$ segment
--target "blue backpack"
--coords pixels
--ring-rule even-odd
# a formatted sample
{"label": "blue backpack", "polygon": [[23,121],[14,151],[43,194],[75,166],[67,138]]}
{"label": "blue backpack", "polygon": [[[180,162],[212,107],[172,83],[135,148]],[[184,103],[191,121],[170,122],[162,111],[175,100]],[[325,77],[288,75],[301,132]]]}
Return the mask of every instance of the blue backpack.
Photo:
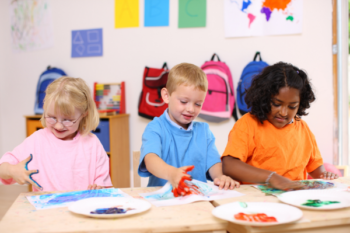
{"label": "blue backpack", "polygon": [[63,76],[66,76],[66,74],[63,70],[56,68],[52,68],[48,66],[46,71],[45,71],[41,74],[37,85],[35,102],[34,111],[35,114],[43,114],[43,101],[45,97],[45,92],[48,85],[56,79],[57,79]]}
{"label": "blue backpack", "polygon": [[[243,69],[237,88],[237,97],[236,101],[238,106],[239,112],[243,115],[248,112],[249,112],[250,108],[249,110],[245,102],[244,97],[245,99],[246,90],[250,88],[252,81],[252,80],[256,75],[260,74],[265,67],[269,65],[268,64],[262,60],[260,53],[261,52],[256,52],[253,61],[252,61]],[[237,121],[238,120],[238,116],[234,117]],[[257,59],[258,55],[260,60],[258,62]]]}

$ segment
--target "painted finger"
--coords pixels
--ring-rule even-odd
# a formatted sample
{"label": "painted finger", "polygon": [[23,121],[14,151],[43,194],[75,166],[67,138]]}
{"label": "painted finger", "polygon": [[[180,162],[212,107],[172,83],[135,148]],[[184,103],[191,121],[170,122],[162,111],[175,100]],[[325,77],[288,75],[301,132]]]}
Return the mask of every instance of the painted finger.
{"label": "painted finger", "polygon": [[29,174],[29,179],[36,184],[36,188],[37,186],[39,190],[43,190],[43,188],[35,179],[34,180],[32,176],[39,173],[39,170],[33,170],[36,171]]}
{"label": "painted finger", "polygon": [[28,164],[32,161],[33,157],[33,156],[31,153],[30,156],[27,157],[25,161],[26,161],[25,165],[25,169],[28,170]]}
{"label": "painted finger", "polygon": [[38,183],[31,178],[30,177],[29,175],[29,179],[25,180],[27,181],[25,182],[30,184],[37,189],[42,191],[43,189]]}

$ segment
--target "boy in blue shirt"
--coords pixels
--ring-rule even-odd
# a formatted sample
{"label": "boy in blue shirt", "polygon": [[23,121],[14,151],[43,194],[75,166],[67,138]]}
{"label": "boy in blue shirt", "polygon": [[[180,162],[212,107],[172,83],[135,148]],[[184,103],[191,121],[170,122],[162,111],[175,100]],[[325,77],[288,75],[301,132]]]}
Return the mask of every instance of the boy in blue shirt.
{"label": "boy in blue shirt", "polygon": [[[163,186],[168,180],[173,188],[177,188],[182,177],[188,177],[205,182],[210,179],[221,189],[232,189],[235,187],[239,187],[239,183],[227,176],[223,175],[220,155],[215,145],[215,138],[209,128],[207,123],[193,121],[199,114],[207,92],[208,84],[205,73],[198,67],[192,64],[186,63],[181,63],[172,68],[169,73],[166,87],[161,90],[163,101],[168,104],[168,109],[159,117],[155,117],[147,126],[143,134],[140,161],[138,173],[141,177],[150,177],[148,186]],[[188,174],[184,171],[192,165],[194,165],[194,169]]]}

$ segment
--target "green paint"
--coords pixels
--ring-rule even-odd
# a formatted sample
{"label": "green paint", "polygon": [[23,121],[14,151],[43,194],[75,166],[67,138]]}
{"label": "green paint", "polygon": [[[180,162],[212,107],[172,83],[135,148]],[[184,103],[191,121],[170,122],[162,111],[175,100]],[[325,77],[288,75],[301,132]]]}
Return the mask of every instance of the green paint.
{"label": "green paint", "polygon": [[307,200],[307,202],[302,204],[303,206],[316,207],[322,207],[323,205],[327,205],[339,203],[341,202],[337,201],[323,201],[316,199],[314,200]]}
{"label": "green paint", "polygon": [[205,27],[206,25],[206,0],[179,0],[178,19],[178,27],[181,28],[201,27]]}
{"label": "green paint", "polygon": [[247,204],[244,202],[239,202],[240,206],[243,208],[247,208]]}
{"label": "green paint", "polygon": [[285,19],[288,20],[293,21],[294,19],[294,17],[293,16],[289,16]]}
{"label": "green paint", "polygon": [[300,188],[287,190],[286,191],[278,189],[276,189],[266,185],[257,185],[258,189],[267,195],[276,195],[281,194],[287,191],[302,190],[322,189],[328,189],[334,187],[334,184],[330,182],[321,181],[307,180],[298,181],[304,185]]}

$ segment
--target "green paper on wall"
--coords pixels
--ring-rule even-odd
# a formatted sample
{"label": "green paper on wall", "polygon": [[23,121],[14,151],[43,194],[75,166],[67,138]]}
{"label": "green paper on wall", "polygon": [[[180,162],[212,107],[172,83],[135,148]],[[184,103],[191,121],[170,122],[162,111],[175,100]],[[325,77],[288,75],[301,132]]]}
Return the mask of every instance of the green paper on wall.
{"label": "green paper on wall", "polygon": [[205,27],[206,25],[206,0],[179,0],[179,16],[178,27],[181,28],[201,27]]}

